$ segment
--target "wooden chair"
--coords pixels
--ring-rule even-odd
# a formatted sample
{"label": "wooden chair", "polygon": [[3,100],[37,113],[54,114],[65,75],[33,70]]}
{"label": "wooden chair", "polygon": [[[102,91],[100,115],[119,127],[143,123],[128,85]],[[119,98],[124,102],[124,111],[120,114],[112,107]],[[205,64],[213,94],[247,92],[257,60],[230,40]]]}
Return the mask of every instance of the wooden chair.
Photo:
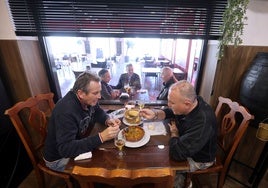
{"label": "wooden chair", "polygon": [[90,169],[78,166],[75,166],[72,173],[73,177],[79,182],[81,188],[94,188],[94,183],[102,183],[103,185],[102,187],[128,188],[143,188],[148,187],[161,188],[165,187],[166,188],[173,188],[174,172],[171,168],[153,169],[138,169],[134,170],[118,169],[110,170],[102,168],[92,168]]}
{"label": "wooden chair", "polygon": [[52,170],[45,166],[43,159],[42,151],[44,143],[47,133],[47,121],[55,105],[53,99],[54,93],[48,93],[46,94],[40,94],[34,97],[30,97],[25,101],[19,102],[9,109],[5,110],[5,114],[9,116],[23,144],[31,161],[36,174],[37,182],[39,187],[45,187],[45,180],[44,173],[64,179],[68,187],[72,187],[72,184],[70,180],[70,175]]}
{"label": "wooden chair", "polygon": [[217,118],[219,127],[218,128],[219,133],[218,138],[218,142],[219,150],[217,154],[216,160],[216,164],[209,168],[204,170],[198,170],[194,172],[187,173],[185,183],[186,188],[189,184],[192,177],[195,183],[200,186],[196,175],[203,174],[218,173],[218,177],[217,186],[218,188],[222,188],[224,184],[226,176],[234,154],[238,146],[241,139],[246,131],[250,120],[254,119],[254,116],[249,113],[243,106],[241,106],[236,102],[231,101],[229,98],[225,98],[220,96],[219,98],[219,102],[216,109],[215,113]]}

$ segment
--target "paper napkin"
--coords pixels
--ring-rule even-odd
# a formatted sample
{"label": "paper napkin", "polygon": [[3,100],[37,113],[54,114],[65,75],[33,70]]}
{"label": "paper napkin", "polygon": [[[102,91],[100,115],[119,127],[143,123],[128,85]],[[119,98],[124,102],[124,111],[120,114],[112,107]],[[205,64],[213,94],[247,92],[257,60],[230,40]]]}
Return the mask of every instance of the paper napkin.
{"label": "paper napkin", "polygon": [[88,159],[92,157],[92,152],[85,152],[87,153],[83,153],[74,158],[75,161],[86,159]]}
{"label": "paper napkin", "polygon": [[146,131],[151,135],[166,135],[167,131],[166,133],[166,129],[165,126],[162,121],[158,121],[160,122],[145,122],[143,123],[143,127],[145,130]]}

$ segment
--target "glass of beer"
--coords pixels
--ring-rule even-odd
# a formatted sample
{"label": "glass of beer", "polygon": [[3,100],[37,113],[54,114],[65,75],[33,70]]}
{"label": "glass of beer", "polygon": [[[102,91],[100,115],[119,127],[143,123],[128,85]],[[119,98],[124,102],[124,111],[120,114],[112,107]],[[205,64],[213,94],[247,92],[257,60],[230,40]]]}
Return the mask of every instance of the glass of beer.
{"label": "glass of beer", "polygon": [[118,152],[117,153],[118,157],[123,157],[125,155],[125,151],[124,153],[123,149],[125,145],[125,138],[123,132],[124,131],[120,131],[116,137],[114,139],[114,145],[118,148]]}

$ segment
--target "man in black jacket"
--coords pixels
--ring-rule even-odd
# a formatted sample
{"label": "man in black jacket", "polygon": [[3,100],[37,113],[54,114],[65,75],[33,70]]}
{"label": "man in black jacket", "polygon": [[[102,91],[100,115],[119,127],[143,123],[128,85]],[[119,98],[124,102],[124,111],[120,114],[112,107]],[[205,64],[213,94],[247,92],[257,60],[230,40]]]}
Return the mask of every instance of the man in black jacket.
{"label": "man in black jacket", "polygon": [[117,89],[124,90],[124,86],[127,85],[134,88],[136,90],[142,89],[141,88],[140,76],[138,74],[134,73],[134,69],[132,64],[128,64],[129,65],[126,65],[126,73],[121,74],[117,85],[116,86],[112,86],[113,89]]}
{"label": "man in black jacket", "polygon": [[[100,78],[96,75],[86,72],[80,74],[74,84],[73,89],[66,94],[62,99],[58,101],[53,111],[49,121],[47,137],[45,142],[44,151],[44,159],[48,167],[57,171],[63,171],[70,158],[74,158],[83,153],[89,152],[96,148],[104,142],[113,139],[119,131],[119,127],[122,122],[118,119],[110,119],[104,110],[98,105],[98,101],[101,97],[100,93],[101,91],[101,87]],[[91,136],[90,133],[96,122],[107,125],[106,129],[99,133]]]}
{"label": "man in black jacket", "polygon": [[[169,152],[172,159],[180,161],[183,160],[188,160],[190,166],[190,170],[194,171],[198,169],[204,169],[214,164],[216,155],[217,141],[217,134],[216,117],[212,108],[199,96],[197,96],[193,86],[189,82],[182,80],[172,85],[169,90],[168,99],[168,104],[169,108],[162,110],[157,110],[143,109],[140,114],[147,119],[172,119],[170,125],[171,138],[169,142],[170,150]],[[177,183],[175,179],[175,187],[180,187]]]}

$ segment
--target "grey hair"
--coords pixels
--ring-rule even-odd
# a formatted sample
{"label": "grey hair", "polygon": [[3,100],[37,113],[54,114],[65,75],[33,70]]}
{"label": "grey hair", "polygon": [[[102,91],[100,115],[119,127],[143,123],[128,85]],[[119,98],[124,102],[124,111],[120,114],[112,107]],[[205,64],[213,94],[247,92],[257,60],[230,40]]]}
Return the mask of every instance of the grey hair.
{"label": "grey hair", "polygon": [[81,73],[77,78],[72,89],[73,92],[77,93],[78,90],[82,90],[83,91],[87,94],[89,92],[88,88],[87,88],[90,83],[90,82],[94,81],[92,82],[100,82],[100,77],[97,77],[99,76],[93,73],[89,72],[86,71],[86,72]]}
{"label": "grey hair", "polygon": [[180,94],[183,98],[188,99],[193,102],[196,100],[197,96],[194,86],[189,82],[186,80],[183,80],[179,81],[175,83],[171,86],[170,91],[172,90],[180,93]]}
{"label": "grey hair", "polygon": [[98,76],[102,78],[108,71],[109,73],[108,69],[102,69],[98,72]]}

